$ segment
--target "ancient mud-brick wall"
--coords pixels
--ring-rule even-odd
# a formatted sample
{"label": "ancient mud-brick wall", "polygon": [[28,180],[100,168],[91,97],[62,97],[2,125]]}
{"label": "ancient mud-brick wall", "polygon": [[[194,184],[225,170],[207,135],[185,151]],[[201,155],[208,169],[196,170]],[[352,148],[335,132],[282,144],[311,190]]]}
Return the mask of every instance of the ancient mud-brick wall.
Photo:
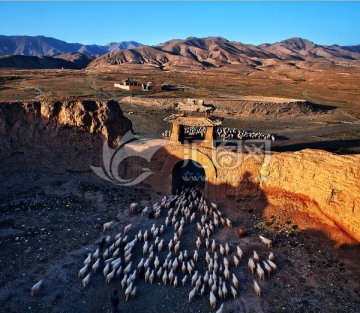
{"label": "ancient mud-brick wall", "polygon": [[360,241],[360,155],[336,155],[328,152],[315,150],[304,150],[299,152],[285,153],[275,153],[266,156],[241,154],[235,167],[229,165],[221,166],[221,158],[223,151],[198,146],[192,153],[188,146],[171,144],[166,146],[153,156],[153,161],[158,165],[153,169],[154,175],[148,178],[147,183],[156,191],[167,193],[171,192],[172,176],[172,169],[176,163],[188,157],[200,163],[204,168],[207,176],[206,189],[206,196],[210,199],[249,197],[265,197],[268,203],[280,204],[290,200],[308,213],[323,218],[327,218],[334,222],[350,235]]}

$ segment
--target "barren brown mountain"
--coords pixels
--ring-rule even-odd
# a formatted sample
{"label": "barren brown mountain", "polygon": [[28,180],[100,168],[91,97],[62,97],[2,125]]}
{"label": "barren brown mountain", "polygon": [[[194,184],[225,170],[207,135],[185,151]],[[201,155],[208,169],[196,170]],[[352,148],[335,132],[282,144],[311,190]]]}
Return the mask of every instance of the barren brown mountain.
{"label": "barren brown mountain", "polygon": [[256,67],[271,62],[274,64],[284,64],[290,61],[297,62],[316,62],[334,64],[332,63],[359,64],[360,56],[359,52],[346,50],[338,46],[328,46],[318,45],[308,40],[297,38],[293,38],[272,44],[264,44],[257,46],[235,42],[231,42],[223,38],[219,37],[197,38],[191,37],[184,40],[172,40],[154,47],[143,46],[138,48],[119,51],[101,56],[89,64],[88,68],[92,69],[105,67],[124,63],[141,64],[149,64],[166,69],[174,67],[194,67],[198,68],[221,67],[231,64],[243,64],[252,67]]}
{"label": "barren brown mountain", "polygon": [[86,45],[79,43],[70,43],[50,37],[40,36],[8,36],[0,35],[0,55],[15,55],[38,56],[53,56],[60,53],[75,52],[87,53],[91,55],[102,55],[110,51],[141,46],[141,44],[134,41],[113,42],[104,46],[98,45]]}

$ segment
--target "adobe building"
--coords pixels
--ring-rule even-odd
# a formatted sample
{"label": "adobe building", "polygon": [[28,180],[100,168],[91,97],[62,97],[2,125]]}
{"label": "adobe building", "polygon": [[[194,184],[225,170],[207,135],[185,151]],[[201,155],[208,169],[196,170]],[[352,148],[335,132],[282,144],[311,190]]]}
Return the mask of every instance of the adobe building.
{"label": "adobe building", "polygon": [[128,78],[128,79],[121,81],[121,83],[120,84],[116,83],[115,82],[114,87],[119,88],[123,90],[128,90],[128,91],[132,90],[147,91],[155,90],[153,91],[160,91],[161,89],[161,87],[157,86],[153,83],[152,82],[142,83],[142,84],[137,81],[136,79]]}

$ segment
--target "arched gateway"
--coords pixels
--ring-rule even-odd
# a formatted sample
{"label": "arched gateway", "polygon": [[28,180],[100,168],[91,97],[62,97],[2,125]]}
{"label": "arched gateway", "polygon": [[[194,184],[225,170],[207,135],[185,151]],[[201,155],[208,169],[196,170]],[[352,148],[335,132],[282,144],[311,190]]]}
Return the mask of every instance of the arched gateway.
{"label": "arched gateway", "polygon": [[188,147],[181,145],[169,145],[163,148],[166,150],[166,156],[162,167],[161,180],[159,183],[164,191],[169,193],[174,191],[181,184],[182,178],[182,174],[188,171],[194,175],[202,175],[206,194],[208,190],[208,184],[214,181],[217,175],[216,169],[211,159],[205,154],[193,147]]}

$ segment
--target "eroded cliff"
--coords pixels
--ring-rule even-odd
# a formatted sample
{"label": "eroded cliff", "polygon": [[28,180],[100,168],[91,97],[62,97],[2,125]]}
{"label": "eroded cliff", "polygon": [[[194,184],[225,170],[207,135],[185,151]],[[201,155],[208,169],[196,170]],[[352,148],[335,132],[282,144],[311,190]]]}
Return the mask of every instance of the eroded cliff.
{"label": "eroded cliff", "polygon": [[288,153],[277,153],[272,155],[269,163],[261,169],[261,186],[271,203],[281,204],[287,200],[301,204],[297,207],[310,214],[314,214],[318,216],[322,214],[328,218],[349,234],[360,242],[360,155],[338,155],[324,151],[307,149],[298,152]]}
{"label": "eroded cliff", "polygon": [[3,181],[15,173],[34,170],[38,171],[62,173],[67,172],[85,172],[90,170],[90,165],[96,165],[101,163],[102,146],[105,139],[111,147],[117,145],[125,133],[132,128],[131,121],[124,116],[118,103],[114,101],[96,100],[45,100],[37,102],[22,102],[0,103],[0,157],[2,161],[0,167],[0,171]]}

